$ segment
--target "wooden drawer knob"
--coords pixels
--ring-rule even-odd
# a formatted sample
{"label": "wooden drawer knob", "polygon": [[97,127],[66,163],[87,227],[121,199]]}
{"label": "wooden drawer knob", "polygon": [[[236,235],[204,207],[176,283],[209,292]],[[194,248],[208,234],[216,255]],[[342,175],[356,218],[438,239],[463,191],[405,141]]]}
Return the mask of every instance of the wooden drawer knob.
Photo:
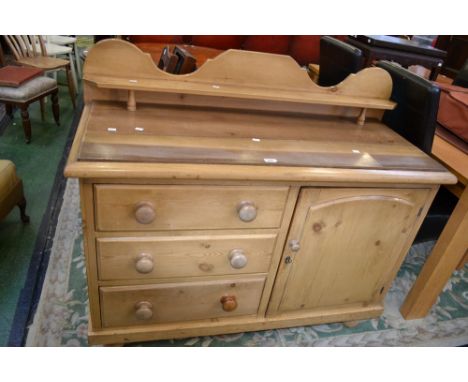
{"label": "wooden drawer knob", "polygon": [[222,305],[223,309],[223,310],[228,312],[233,311],[237,308],[237,304],[236,297],[234,296],[223,296],[220,301]]}
{"label": "wooden drawer knob", "polygon": [[247,258],[244,251],[241,249],[234,249],[229,253],[228,258],[232,267],[236,269],[240,269],[245,267],[247,263]]}
{"label": "wooden drawer knob", "polygon": [[152,318],[153,314],[153,307],[151,303],[147,301],[140,301],[142,302],[138,302],[135,306],[135,315],[137,319],[142,320],[148,320]]}
{"label": "wooden drawer knob", "polygon": [[149,202],[139,202],[135,207],[135,217],[137,221],[141,224],[149,224],[153,222],[155,218],[155,210],[153,204]]}
{"label": "wooden drawer knob", "polygon": [[241,220],[245,222],[249,222],[254,220],[256,218],[257,214],[257,209],[253,202],[247,201],[243,201],[239,204],[238,209],[238,215]]}
{"label": "wooden drawer knob", "polygon": [[145,253],[140,253],[137,257],[135,265],[136,270],[140,273],[145,274],[152,272],[152,271],[154,267],[153,258],[151,254]]}

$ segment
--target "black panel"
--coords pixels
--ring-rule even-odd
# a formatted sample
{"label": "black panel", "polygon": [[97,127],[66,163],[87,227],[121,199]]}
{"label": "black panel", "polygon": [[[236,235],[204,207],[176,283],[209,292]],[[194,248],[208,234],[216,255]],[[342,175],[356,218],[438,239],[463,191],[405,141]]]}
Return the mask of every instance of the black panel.
{"label": "black panel", "polygon": [[386,61],[380,61],[376,65],[386,70],[390,73],[393,83],[393,87],[391,99],[397,103],[397,107],[393,110],[389,110],[384,113],[383,122],[403,137],[426,153],[430,155],[435,131],[438,108],[439,104],[440,90],[436,85],[397,65]]}
{"label": "black panel", "polygon": [[318,84],[321,86],[333,86],[343,81],[350,73],[355,73],[363,68],[364,62],[364,58],[361,50],[337,39],[327,36],[323,36],[320,40],[320,66]]}

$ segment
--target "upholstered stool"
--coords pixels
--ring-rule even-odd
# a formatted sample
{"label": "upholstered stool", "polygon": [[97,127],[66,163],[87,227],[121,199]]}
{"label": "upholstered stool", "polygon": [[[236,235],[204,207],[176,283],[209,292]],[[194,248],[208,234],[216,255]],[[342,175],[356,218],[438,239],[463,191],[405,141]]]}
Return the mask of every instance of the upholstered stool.
{"label": "upholstered stool", "polygon": [[21,112],[24,131],[26,142],[29,143],[31,139],[31,125],[29,117],[28,108],[29,104],[38,100],[41,100],[41,116],[44,121],[44,97],[51,95],[52,105],[52,109],[55,121],[59,125],[58,87],[56,82],[54,79],[46,77],[37,77],[22,84],[18,87],[12,87],[0,86],[0,102],[6,104],[6,111],[8,115],[12,116],[12,106],[16,106],[20,108]]}
{"label": "upholstered stool", "polygon": [[20,208],[21,220],[25,223],[29,222],[29,217],[25,214],[26,204],[26,200],[24,196],[22,181],[17,175],[15,166],[10,160],[0,160],[0,220],[7,216],[12,209],[16,206]]}

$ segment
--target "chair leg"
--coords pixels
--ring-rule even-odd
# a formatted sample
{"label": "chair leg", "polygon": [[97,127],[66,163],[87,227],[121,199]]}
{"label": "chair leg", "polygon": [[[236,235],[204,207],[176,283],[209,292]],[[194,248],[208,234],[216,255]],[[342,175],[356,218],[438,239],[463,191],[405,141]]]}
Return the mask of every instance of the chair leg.
{"label": "chair leg", "polygon": [[81,57],[80,59],[79,51],[77,45],[76,41],[73,45],[75,59],[76,65],[77,70],[79,78],[82,78]]}
{"label": "chair leg", "polygon": [[21,219],[23,223],[28,223],[30,222],[30,218],[26,213],[26,207],[27,203],[25,198],[23,195],[23,198],[17,204],[20,210]]}
{"label": "chair leg", "polygon": [[28,105],[23,105],[19,108],[21,109],[21,113],[23,126],[25,137],[26,143],[30,144],[31,138],[31,125],[29,117],[28,109]]}
{"label": "chair leg", "polygon": [[40,101],[40,105],[41,119],[44,123],[45,119],[45,98],[41,98]]}
{"label": "chair leg", "polygon": [[5,104],[6,113],[8,117],[13,118],[13,106],[10,104]]}
{"label": "chair leg", "polygon": [[58,90],[51,94],[52,108],[54,118],[57,125],[60,126],[60,115],[58,99]]}
{"label": "chair leg", "polygon": [[75,97],[76,96],[74,86],[72,77],[70,71],[70,66],[69,64],[66,68],[66,73],[68,85],[69,92],[70,96],[73,106],[74,110],[76,108],[76,104]]}
{"label": "chair leg", "polygon": [[70,64],[73,81],[74,82],[75,92],[78,88],[78,85],[76,72],[75,67],[75,62],[74,62],[72,53],[70,52],[68,55],[68,57]]}

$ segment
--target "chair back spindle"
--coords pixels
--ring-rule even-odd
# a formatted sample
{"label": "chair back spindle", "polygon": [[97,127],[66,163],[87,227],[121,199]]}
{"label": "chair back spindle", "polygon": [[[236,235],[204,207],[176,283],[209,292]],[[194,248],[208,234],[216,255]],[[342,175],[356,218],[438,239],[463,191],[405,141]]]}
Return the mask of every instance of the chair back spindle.
{"label": "chair back spindle", "polygon": [[22,58],[41,56],[47,57],[47,52],[45,44],[42,36],[38,35],[5,35],[4,37],[16,60],[20,60]]}

